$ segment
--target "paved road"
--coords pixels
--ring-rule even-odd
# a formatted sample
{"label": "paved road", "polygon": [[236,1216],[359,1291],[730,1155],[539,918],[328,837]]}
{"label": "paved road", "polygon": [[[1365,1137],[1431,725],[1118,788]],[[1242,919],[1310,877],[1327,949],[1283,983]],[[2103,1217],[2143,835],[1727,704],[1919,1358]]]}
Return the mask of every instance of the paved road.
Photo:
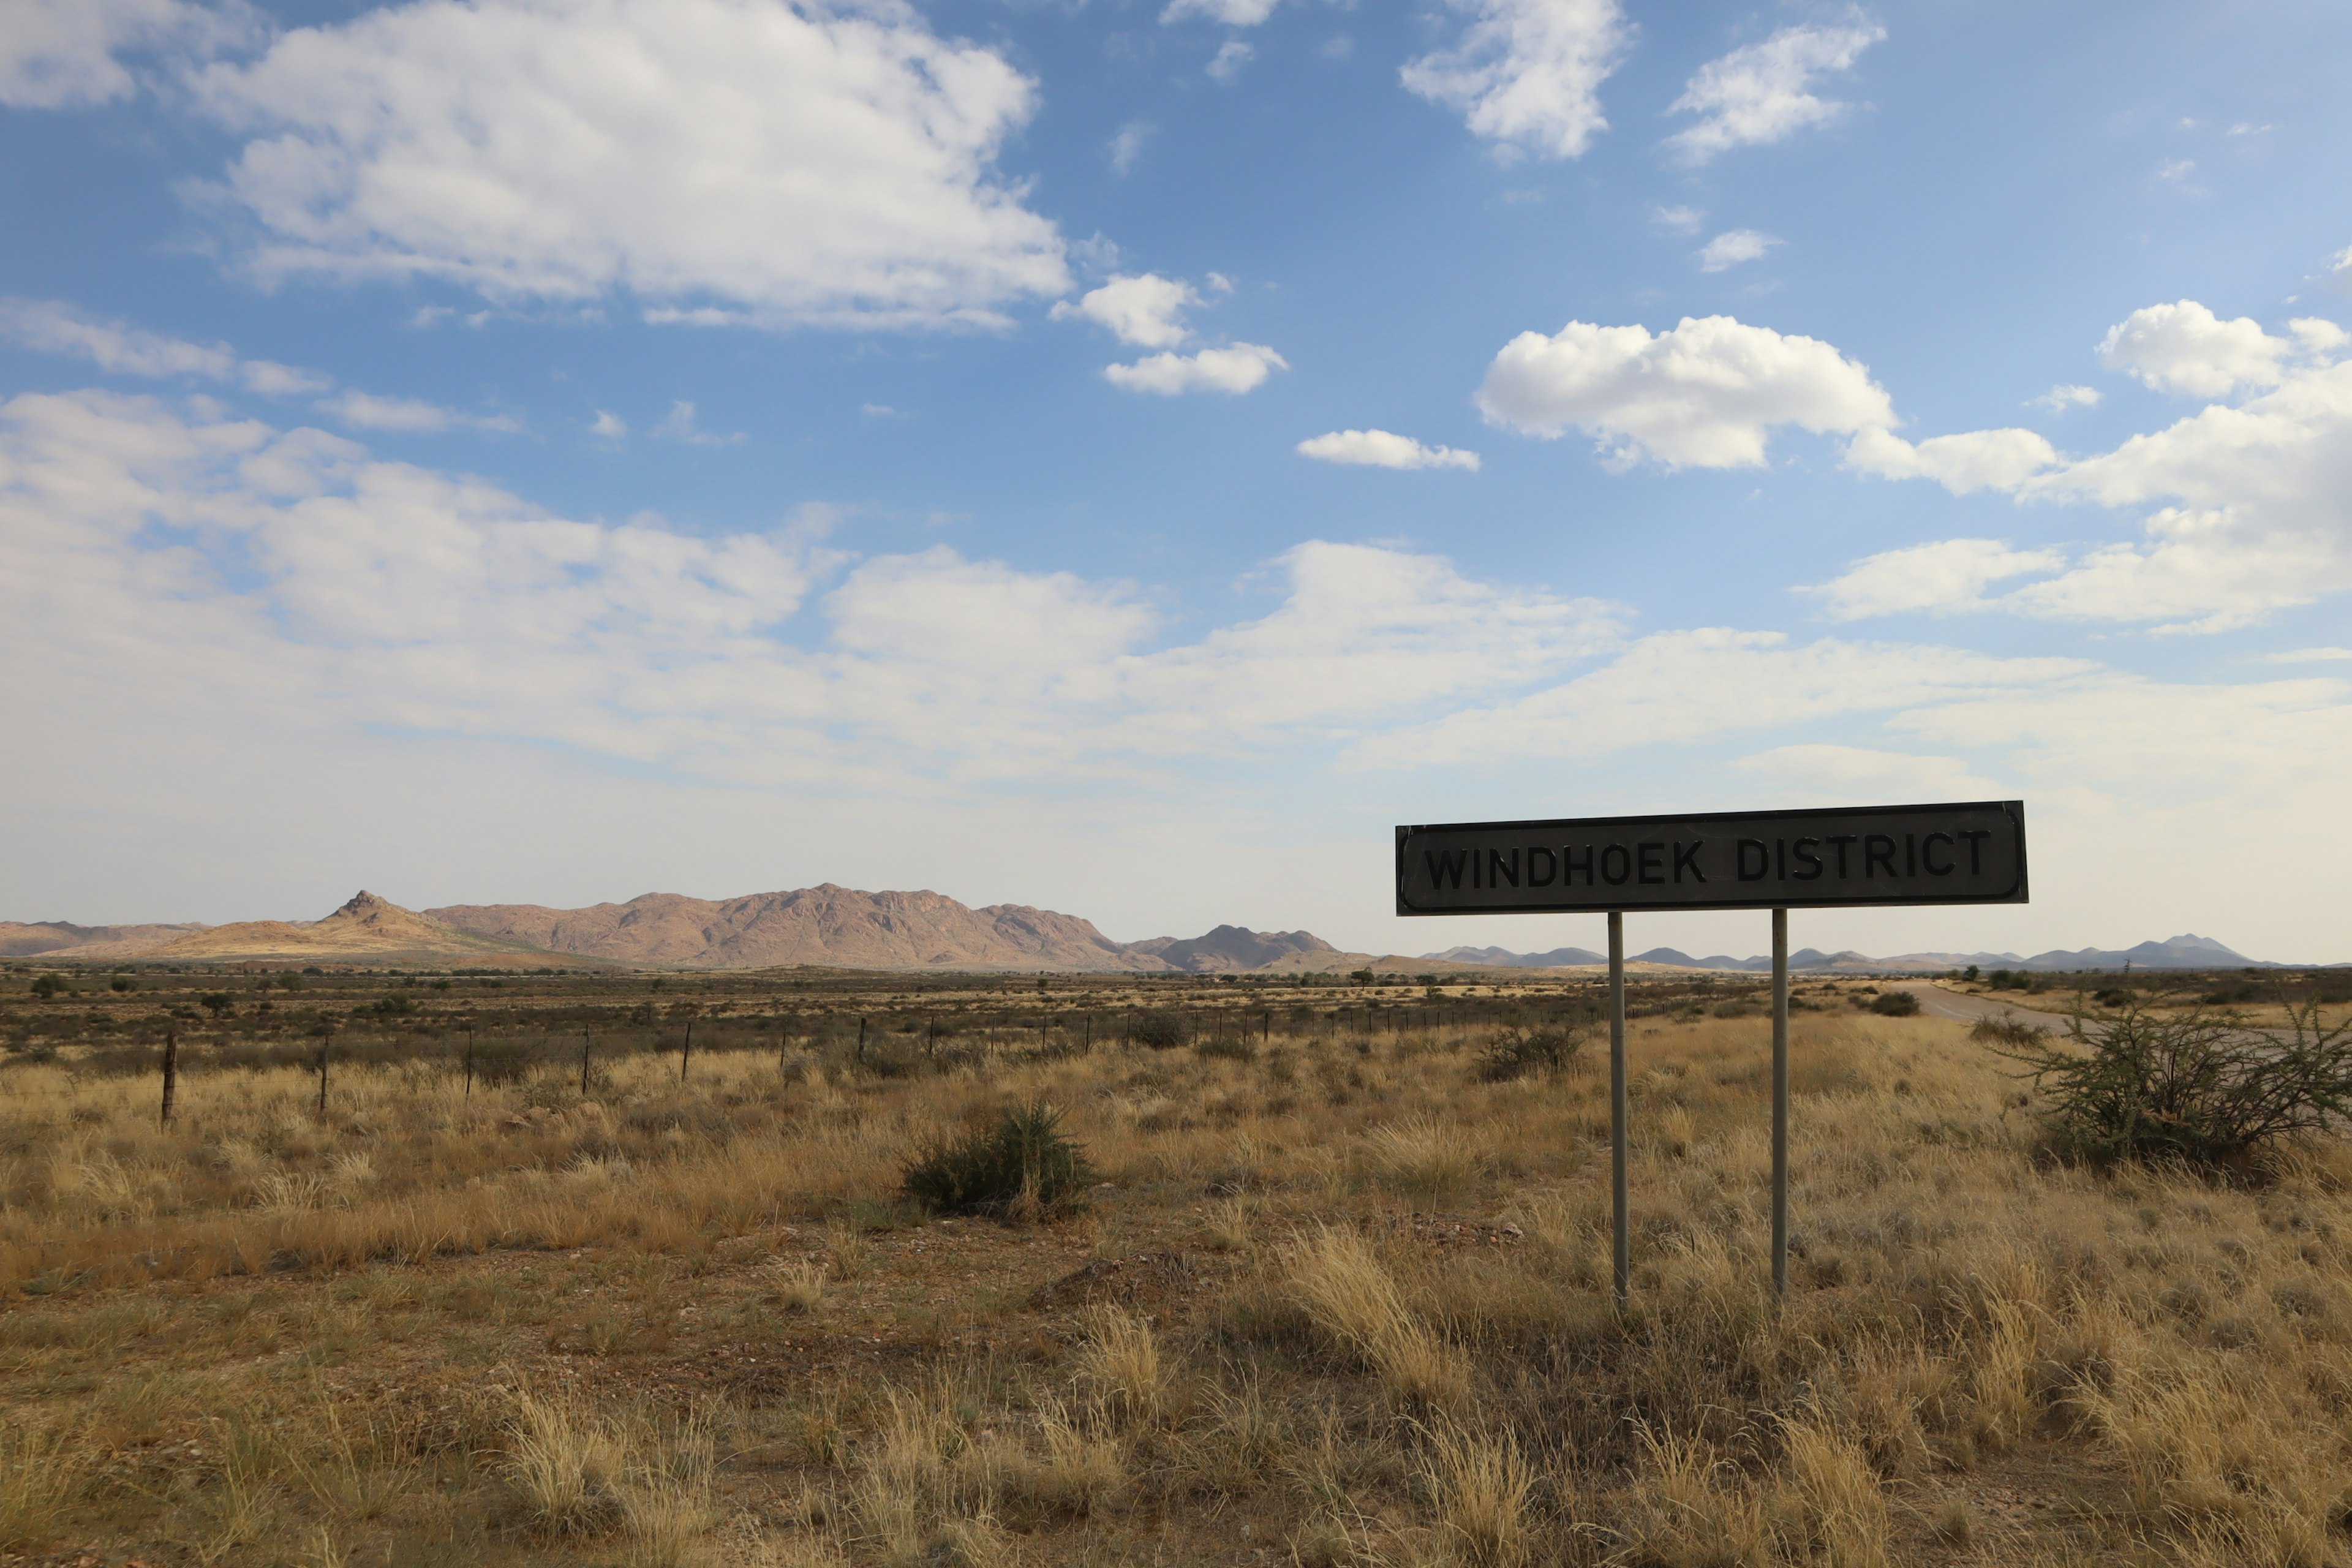
{"label": "paved road", "polygon": [[1909,991],[1919,998],[1923,1013],[1934,1016],[1972,1022],[1984,1017],[2013,1016],[2020,1022],[2063,1033],[2072,1025],[2068,1016],[2031,1009],[2010,997],[2014,994],[1968,994],[1948,990],[1929,980],[1884,981],[1885,988]]}

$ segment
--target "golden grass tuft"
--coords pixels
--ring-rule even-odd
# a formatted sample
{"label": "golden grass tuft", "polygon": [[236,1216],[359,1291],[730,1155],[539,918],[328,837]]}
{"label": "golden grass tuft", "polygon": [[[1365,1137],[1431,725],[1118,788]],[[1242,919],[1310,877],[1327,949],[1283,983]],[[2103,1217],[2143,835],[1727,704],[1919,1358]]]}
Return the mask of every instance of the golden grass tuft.
{"label": "golden grass tuft", "polygon": [[1528,1557],[1532,1542],[1529,1501],[1535,1478],[1508,1431],[1494,1435],[1442,1427],[1429,1436],[1422,1471],[1439,1528],[1444,1562],[1463,1568],[1518,1568]]}
{"label": "golden grass tuft", "polygon": [[1441,1409],[1453,1409],[1467,1397],[1471,1373],[1466,1355],[1412,1315],[1397,1282],[1362,1235],[1353,1229],[1325,1225],[1310,1227],[1294,1238],[1285,1256],[1290,1291],[1316,1325],[1335,1345],[1372,1368],[1396,1394]]}
{"label": "golden grass tuft", "polygon": [[1083,1334],[1076,1356],[1076,1371],[1082,1383],[1091,1388],[1106,1415],[1116,1424],[1157,1424],[1173,1413],[1177,1393],[1150,1322],[1113,1304],[1089,1307],[1082,1317]]}

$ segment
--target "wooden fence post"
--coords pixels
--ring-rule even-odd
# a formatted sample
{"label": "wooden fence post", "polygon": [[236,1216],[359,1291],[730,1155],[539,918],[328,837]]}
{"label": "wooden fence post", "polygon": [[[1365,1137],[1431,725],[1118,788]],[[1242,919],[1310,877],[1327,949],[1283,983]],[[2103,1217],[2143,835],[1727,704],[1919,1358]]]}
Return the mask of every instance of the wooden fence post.
{"label": "wooden fence post", "polygon": [[167,1031],[162,1064],[162,1096],[159,1125],[167,1127],[173,1116],[174,1106],[177,1069],[177,1047],[175,1032]]}
{"label": "wooden fence post", "polygon": [[581,1066],[580,1092],[584,1099],[590,1091],[591,1045],[591,1030],[583,1025]]}
{"label": "wooden fence post", "polygon": [[318,1068],[320,1082],[317,1111],[320,1117],[324,1118],[327,1110],[330,1053],[331,1043],[331,1025],[322,1026],[322,1035],[318,1061]]}
{"label": "wooden fence post", "polygon": [[474,1079],[474,1028],[470,1025],[466,1028],[467,1042],[464,1061],[465,1085],[465,1096],[469,1100]]}
{"label": "wooden fence post", "polygon": [[682,1085],[687,1082],[690,1059],[691,1041],[694,1021],[690,1016],[687,1023],[681,1056],[681,1074],[680,1080]]}

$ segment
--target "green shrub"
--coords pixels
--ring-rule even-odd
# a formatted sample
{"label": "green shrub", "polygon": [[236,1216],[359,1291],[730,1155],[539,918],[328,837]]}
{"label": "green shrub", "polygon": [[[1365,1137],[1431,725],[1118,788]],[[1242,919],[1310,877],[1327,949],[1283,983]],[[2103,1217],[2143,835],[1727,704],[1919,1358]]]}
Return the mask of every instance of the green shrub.
{"label": "green shrub", "polygon": [[1992,1047],[2022,1066],[2043,1100],[2041,1114],[2061,1152],[2096,1163],[2166,1158],[2205,1166],[2237,1162],[2279,1138],[2300,1132],[2341,1130],[2352,1110],[2352,1022],[2324,1028],[2315,1005],[2294,1012],[2291,1038],[2248,1027],[2235,1018],[2197,1011],[2175,1016],[2152,1015],[2134,1006],[2107,1022],[2077,1021],[2066,1047],[2036,1032]]}
{"label": "green shrub", "polygon": [[1870,1003],[1868,1009],[1875,1015],[1896,1017],[1916,1016],[1920,1012],[1921,1006],[1916,995],[1908,991],[1890,990],[1882,993]]}
{"label": "green shrub", "polygon": [[1009,1215],[1026,1209],[1040,1213],[1065,1206],[1097,1178],[1081,1147],[1061,1131],[1062,1111],[1042,1101],[1005,1111],[994,1125],[920,1149],[901,1169],[900,1190],[903,1196],[940,1213]]}
{"label": "green shrub", "polygon": [[34,995],[45,998],[56,996],[68,989],[67,984],[61,975],[55,973],[43,973],[31,983],[30,990]]}
{"label": "green shrub", "polygon": [[1496,1033],[1476,1064],[1479,1077],[1487,1081],[1502,1081],[1540,1071],[1556,1071],[1570,1066],[1580,1052],[1589,1036],[1581,1029],[1510,1027]]}
{"label": "green shrub", "polygon": [[1224,1059],[1245,1062],[1255,1061],[1258,1055],[1258,1044],[1244,1032],[1221,1028],[1217,1033],[1196,1040],[1193,1049],[1202,1058]]}

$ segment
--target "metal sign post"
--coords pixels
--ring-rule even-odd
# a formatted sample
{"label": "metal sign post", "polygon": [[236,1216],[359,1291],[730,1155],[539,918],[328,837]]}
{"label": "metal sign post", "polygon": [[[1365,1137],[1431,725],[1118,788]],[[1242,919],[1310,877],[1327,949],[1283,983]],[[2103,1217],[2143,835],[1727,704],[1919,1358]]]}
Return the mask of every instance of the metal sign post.
{"label": "metal sign post", "polygon": [[1772,942],[1772,1115],[1771,1269],[1775,1294],[1785,1294],[1788,1235],[1789,988],[1788,911],[1791,908],[2028,902],[2023,803],[2011,801],[1737,813],[1415,826],[1396,827],[1396,912],[1402,916],[1602,911],[1608,921],[1614,1295],[1621,1310],[1630,1299],[1627,1075],[1623,921],[1625,910],[1769,909]]}

